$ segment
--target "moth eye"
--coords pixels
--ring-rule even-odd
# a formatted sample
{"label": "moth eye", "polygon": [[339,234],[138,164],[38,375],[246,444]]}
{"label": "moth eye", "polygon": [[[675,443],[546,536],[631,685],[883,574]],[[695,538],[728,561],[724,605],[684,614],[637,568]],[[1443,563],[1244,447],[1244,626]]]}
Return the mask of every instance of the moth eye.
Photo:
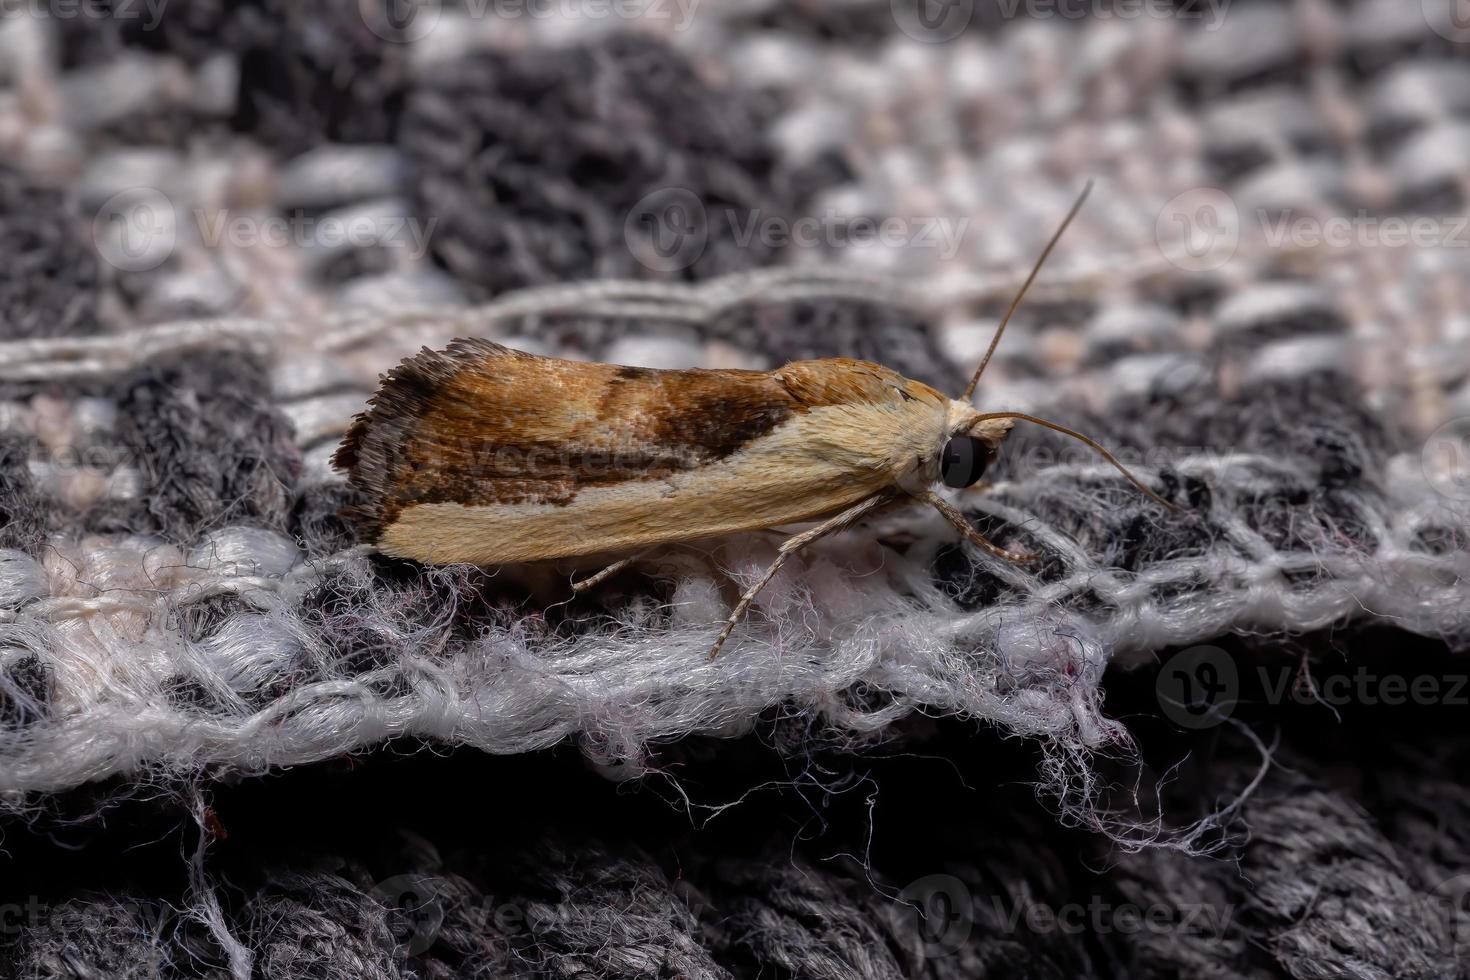
{"label": "moth eye", "polygon": [[989,450],[980,440],[970,435],[952,437],[946,444],[942,452],[940,464],[942,482],[948,487],[957,488],[969,487],[979,480],[985,471],[989,460]]}

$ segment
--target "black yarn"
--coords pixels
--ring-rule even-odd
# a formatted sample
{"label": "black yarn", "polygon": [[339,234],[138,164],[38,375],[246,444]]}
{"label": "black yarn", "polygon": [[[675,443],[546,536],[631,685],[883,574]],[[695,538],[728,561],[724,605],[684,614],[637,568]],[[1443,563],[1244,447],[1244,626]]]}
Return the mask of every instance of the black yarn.
{"label": "black yarn", "polygon": [[308,872],[284,872],[252,898],[244,912],[248,936],[257,952],[256,968],[263,977],[361,978],[365,980],[412,980],[401,957],[397,956],[395,938],[391,929],[388,909],[336,874],[312,871]]}
{"label": "black yarn", "polygon": [[33,655],[25,655],[5,660],[0,658],[0,728],[19,728],[47,715],[51,678],[49,666]]}
{"label": "black yarn", "polygon": [[85,335],[96,332],[99,277],[99,259],[82,238],[80,221],[67,206],[63,193],[39,185],[32,177],[0,163],[0,252],[8,261],[0,277],[0,341],[23,338]]}
{"label": "black yarn", "polygon": [[[8,952],[9,964],[3,975],[19,980],[171,980],[191,975],[177,970],[172,958],[175,954],[158,927],[174,918],[165,904],[144,897],[112,894],[89,894],[42,907],[39,921],[29,923]],[[6,965],[7,951],[0,941],[0,968]]]}
{"label": "black yarn", "polygon": [[[252,0],[238,11],[234,22],[241,54],[239,95],[233,124],[287,156],[297,154],[324,142],[379,143],[392,141],[408,88],[405,45],[385,39],[368,27],[373,0],[323,0],[301,4],[288,0]],[[380,25],[389,23],[385,16],[374,21]]]}
{"label": "black yarn", "polygon": [[1306,294],[1298,301],[1280,304],[1280,308],[1259,314],[1247,323],[1222,325],[1226,328],[1217,333],[1213,349],[1218,353],[1243,353],[1259,351],[1262,345],[1277,340],[1313,336],[1341,336],[1349,331],[1350,327],[1340,310],[1333,305],[1331,296]]}
{"label": "black yarn", "polygon": [[698,328],[682,323],[663,322],[650,318],[632,318],[558,313],[523,318],[513,332],[535,338],[554,349],[595,361],[607,361],[611,355],[611,346],[619,340],[629,339],[645,342],[666,338],[685,342],[696,347],[702,343],[705,331],[703,324]]}
{"label": "black yarn", "polygon": [[122,39],[130,45],[179,57],[190,65],[197,65],[220,52],[236,49],[248,40],[241,26],[241,13],[251,8],[259,8],[260,4],[250,0],[169,0],[160,9],[156,24],[150,19],[131,17],[123,21]]}
{"label": "black yarn", "polygon": [[173,104],[155,106],[127,114],[98,127],[90,133],[97,147],[171,147],[186,149],[193,142],[200,142],[205,135],[228,138],[228,119],[226,115],[206,113],[191,105]]}
{"label": "black yarn", "polygon": [[794,861],[789,854],[776,853],[754,858],[722,862],[710,877],[710,902],[719,913],[715,923],[716,946],[737,965],[740,976],[760,976],[764,970],[815,980],[843,980],[852,976],[899,979],[915,975],[922,960],[918,950],[900,948],[891,935],[892,906],[860,874],[843,874],[841,870]]}
{"label": "black yarn", "polygon": [[1444,920],[1445,911],[1424,895],[1388,840],[1352,799],[1301,777],[1282,779],[1249,807],[1246,816],[1253,830],[1242,870],[1257,884],[1249,896],[1250,909],[1265,922],[1271,951],[1291,975],[1299,977],[1352,976],[1434,980],[1455,975],[1457,963],[1453,942]]}
{"label": "black yarn", "polygon": [[306,485],[297,490],[290,512],[290,533],[303,548],[308,558],[324,557],[356,544],[356,534],[350,523],[341,516],[342,509],[361,502],[353,491],[343,482]]}
{"label": "black yarn", "polygon": [[[1356,383],[1333,372],[1245,385],[1235,396],[1202,398],[1198,392],[1120,398],[1101,413],[1081,410],[1057,419],[1094,436],[1126,460],[1137,459],[1160,471],[1160,490],[1187,512],[1172,514],[1128,485],[1107,475],[1090,482],[1028,483],[1023,491],[998,497],[1074,539],[1106,566],[1137,572],[1167,559],[1204,555],[1224,531],[1209,514],[1209,483],[1171,471],[1172,462],[1182,455],[1242,453],[1288,462],[1294,469],[1256,468],[1257,491],[1234,503],[1240,517],[1271,546],[1289,553],[1350,552],[1371,556],[1379,546],[1371,509],[1381,506],[1373,477],[1404,440],[1366,407]],[[1056,462],[1096,463],[1091,451],[1052,431],[1020,423],[1007,439],[992,475],[997,481],[1021,480]],[[970,609],[994,601],[1006,587],[984,564],[972,564],[964,547],[944,549],[937,557],[934,579]],[[1025,525],[1012,526],[994,516],[977,512],[970,515],[979,531],[1002,546],[1038,556],[1026,570],[1043,582],[1057,581],[1069,571],[1067,564],[1028,534]],[[1427,539],[1424,553],[1432,555],[1436,540]]]}
{"label": "black yarn", "polygon": [[340,286],[360,278],[387,273],[393,268],[395,259],[390,249],[375,245],[353,247],[333,256],[317,270],[317,276],[325,285]]}
{"label": "black yarn", "polygon": [[613,852],[591,842],[567,846],[551,840],[535,849],[528,861],[519,862],[526,872],[520,879],[536,889],[517,898],[524,911],[528,947],[523,953],[541,974],[552,977],[585,978],[683,977],[692,980],[730,980],[730,974],[718,964],[700,941],[698,918],[676,891],[662,869],[638,848],[620,847]]}
{"label": "black yarn", "polygon": [[137,530],[154,530],[170,540],[188,542],[209,531],[238,521],[283,530],[288,526],[292,502],[290,490],[302,465],[288,422],[269,402],[269,380],[263,367],[253,357],[232,351],[205,351],[152,363],[118,382],[118,437],[135,458],[145,484],[142,502],[128,513]]}
{"label": "black yarn", "polygon": [[[516,287],[586,277],[697,278],[763,264],[774,256],[774,247],[756,238],[744,248],[736,240],[753,214],[762,219],[787,215],[792,198],[756,120],[753,103],[711,87],[672,48],[649,38],[617,36],[592,46],[528,53],[481,52],[440,67],[410,96],[398,142],[415,168],[419,215],[438,222],[430,246],[436,261],[458,277],[475,297],[485,298]],[[639,262],[624,235],[665,234],[676,216],[680,223],[673,260],[680,268],[652,269]],[[685,201],[697,201],[705,213],[691,217],[681,209]]]}
{"label": "black yarn", "polygon": [[7,433],[0,433],[0,548],[14,549],[34,555],[39,553],[45,543],[48,530],[53,518],[55,508],[52,500],[34,486],[29,469],[29,462],[38,447],[34,440]]}
{"label": "black yarn", "polygon": [[752,27],[788,36],[850,46],[859,49],[877,45],[893,35],[897,28],[894,14],[886,4],[832,4],[796,2],[773,4],[747,18],[734,18],[732,26],[740,25],[740,29],[748,30]]}
{"label": "black yarn", "polygon": [[119,21],[111,15],[112,0],[99,0],[88,5],[88,9],[102,12],[104,16],[73,16],[48,18],[55,28],[57,62],[61,68],[69,70],[107,62],[116,57],[123,45]]}

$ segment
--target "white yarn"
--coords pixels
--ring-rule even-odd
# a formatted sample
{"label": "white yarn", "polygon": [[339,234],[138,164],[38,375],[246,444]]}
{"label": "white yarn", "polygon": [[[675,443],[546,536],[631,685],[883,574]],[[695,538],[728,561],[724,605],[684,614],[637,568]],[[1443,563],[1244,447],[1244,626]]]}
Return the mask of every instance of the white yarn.
{"label": "white yarn", "polygon": [[[251,773],[328,758],[407,735],[507,754],[544,748],[572,736],[609,773],[637,774],[650,743],[696,732],[736,735],[772,705],[811,714],[831,729],[864,738],[914,710],[976,718],[1047,740],[1060,755],[1127,740],[1125,730],[1100,712],[1100,683],[1106,664],[1243,630],[1304,631],[1371,615],[1417,633],[1452,636],[1470,633],[1470,557],[1461,552],[1433,555],[1412,548],[1415,532],[1444,519],[1432,494],[1402,461],[1392,467],[1394,512],[1378,512],[1377,552],[1278,553],[1230,509],[1281,461],[1235,456],[1187,461],[1180,470],[1208,475],[1224,533],[1205,555],[1161,561],[1133,575],[1102,568],[1066,535],[987,495],[969,506],[1024,527],[1071,568],[1058,581],[1038,582],[1025,567],[975,556],[1013,590],[989,607],[964,611],[931,580],[932,556],[954,537],[945,524],[918,509],[894,519],[919,539],[902,557],[856,532],[817,544],[778,576],[713,664],[705,656],[727,606],[720,573],[697,552],[669,558],[677,583],[668,609],[635,600],[606,628],[559,640],[526,620],[487,625],[470,641],[455,638],[457,568],[438,569],[412,585],[385,589],[360,548],[325,561],[303,562],[294,542],[260,528],[223,528],[186,554],[145,537],[54,543],[43,568],[17,552],[0,556],[0,590],[10,620],[0,624],[0,649],[31,651],[52,674],[51,718],[0,735],[0,790],[10,802],[120,772],[151,768],[181,775],[220,766]],[[330,630],[303,616],[302,601],[326,584],[354,626],[385,652],[376,664],[343,663],[332,650]],[[716,548],[715,559],[735,580],[750,581],[775,553],[769,536],[749,536]],[[1009,500],[1064,483],[1084,488],[1102,473],[1057,466],[1021,485],[996,488]],[[196,604],[222,596],[242,600],[207,637],[191,639],[182,625]],[[207,704],[177,705],[166,692],[181,677],[209,693]],[[1113,606],[1103,618],[1069,610],[1067,599],[1088,592]],[[857,684],[888,696],[862,708],[843,695]],[[1308,569],[1316,573],[1309,585],[1287,577]],[[426,603],[435,610],[427,622],[414,616]]]}

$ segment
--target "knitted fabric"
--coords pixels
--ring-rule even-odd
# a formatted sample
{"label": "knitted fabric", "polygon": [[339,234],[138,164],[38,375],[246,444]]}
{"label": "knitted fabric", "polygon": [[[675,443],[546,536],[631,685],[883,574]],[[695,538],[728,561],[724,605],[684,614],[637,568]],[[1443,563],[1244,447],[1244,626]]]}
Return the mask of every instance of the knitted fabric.
{"label": "knitted fabric", "polygon": [[[21,14],[1,22],[0,143],[0,252],[21,274],[0,289],[0,806],[13,874],[0,903],[0,960],[16,977],[1451,976],[1465,968],[1463,733],[1450,722],[1470,631],[1470,500],[1465,493],[1467,250],[1452,237],[1463,199],[1467,70],[1443,24],[1395,4],[1243,4],[1217,24],[1040,17],[936,39],[890,4],[759,6],[651,20],[634,39],[587,20],[497,19],[449,4],[395,33],[337,3],[306,11],[178,3],[153,30],[111,19],[65,24]],[[1087,175],[1101,183],[1017,317],[980,386],[980,406],[1046,416],[1097,438],[1179,509],[1168,512],[1076,442],[1020,422],[984,486],[952,499],[997,544],[1036,556],[1019,565],[971,549],[932,511],[909,508],[810,547],[777,576],[713,664],[704,656],[732,596],[775,556],[776,533],[668,549],[585,595],[569,596],[571,569],[430,568],[369,553],[338,512],[353,501],[328,459],[383,371],[421,347],[473,335],[544,354],[657,366],[768,367],[805,356],[863,356],[957,394],[1044,238]],[[1437,219],[1438,246],[1397,248],[1377,238],[1387,217]],[[1291,220],[1368,215],[1348,246],[1306,242]],[[655,249],[670,195],[697,218],[692,248]],[[1381,708],[1389,675],[1430,685],[1413,718]],[[219,216],[284,222],[286,244],[217,231]],[[373,229],[369,241],[330,240],[326,220]],[[57,867],[53,840],[97,859]],[[903,242],[860,234],[889,218]],[[1370,693],[1332,694],[1365,670]],[[392,758],[422,745],[454,759]],[[1035,782],[1041,801],[997,787]],[[337,766],[367,754],[360,780]],[[1124,907],[1160,921],[1129,928]]]}

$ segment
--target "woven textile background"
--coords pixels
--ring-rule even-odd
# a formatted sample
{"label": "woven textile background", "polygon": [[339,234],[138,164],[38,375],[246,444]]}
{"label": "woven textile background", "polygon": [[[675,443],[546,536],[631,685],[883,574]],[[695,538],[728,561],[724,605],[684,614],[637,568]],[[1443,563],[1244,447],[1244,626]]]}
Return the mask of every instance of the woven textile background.
{"label": "woven textile background", "polygon": [[[371,0],[0,3],[0,976],[88,978],[1459,977],[1470,971],[1470,35],[1453,1],[866,2],[434,3],[382,6]],[[1098,438],[1179,510],[1150,502],[1084,446],[1019,424],[985,487],[952,498],[989,538],[1037,557],[1019,566],[970,549],[932,512],[903,510],[816,545],[783,570],[713,664],[704,656],[735,592],[775,556],[777,533],[674,548],[571,600],[568,569],[432,568],[371,553],[337,512],[354,499],[328,460],[383,372],[420,348],[474,335],[537,353],[655,367],[765,367],[824,355],[867,358],[958,394],[1044,240],[1089,177],[1097,188],[1022,307],[979,389],[978,404],[1051,418]]]}

